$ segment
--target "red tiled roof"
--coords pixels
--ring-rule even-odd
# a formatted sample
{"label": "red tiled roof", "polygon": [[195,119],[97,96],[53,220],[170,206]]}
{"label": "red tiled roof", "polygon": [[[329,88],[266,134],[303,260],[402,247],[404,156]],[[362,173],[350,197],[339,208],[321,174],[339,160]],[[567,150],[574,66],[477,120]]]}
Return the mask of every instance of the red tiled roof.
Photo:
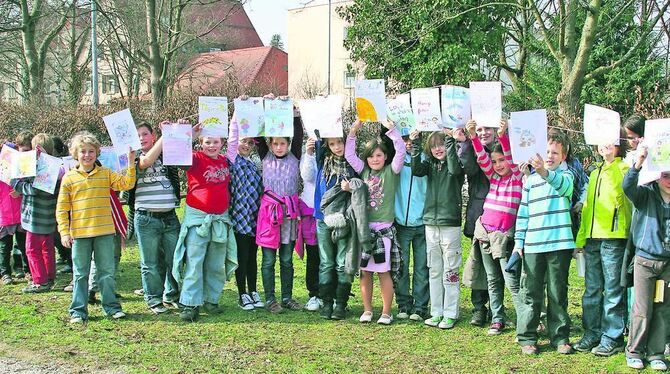
{"label": "red tiled roof", "polygon": [[228,78],[232,78],[243,87],[249,87],[253,85],[275,89],[276,94],[287,94],[288,73],[287,68],[288,61],[286,52],[273,47],[256,47],[226,51],[203,53],[191,60],[176,79],[175,86],[182,89],[188,88],[202,92],[207,92],[210,88],[221,84]]}
{"label": "red tiled roof", "polygon": [[224,19],[221,24],[206,35],[207,44],[211,45],[220,46],[227,50],[257,47],[262,47],[263,44],[252,23],[248,17],[246,12],[241,4],[237,2],[229,0],[224,0],[207,5],[202,5],[190,7],[185,17],[188,22],[197,22],[200,20],[208,20],[209,23],[216,23],[216,21]]}

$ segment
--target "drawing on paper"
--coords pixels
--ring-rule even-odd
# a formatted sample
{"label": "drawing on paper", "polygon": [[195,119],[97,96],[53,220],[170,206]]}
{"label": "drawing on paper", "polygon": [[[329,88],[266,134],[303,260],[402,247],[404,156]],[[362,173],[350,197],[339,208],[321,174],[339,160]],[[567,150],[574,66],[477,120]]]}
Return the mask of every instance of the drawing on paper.
{"label": "drawing on paper", "polygon": [[293,128],[292,124],[293,120],[293,100],[265,99],[264,104],[264,118],[265,136],[286,136],[290,137],[293,136]]}
{"label": "drawing on paper", "polygon": [[464,127],[467,122],[471,117],[470,108],[470,99],[468,89],[463,87],[455,86],[442,86],[441,90],[442,120],[445,127],[451,128]]}
{"label": "drawing on paper", "polygon": [[212,97],[202,96],[198,98],[199,120],[203,127],[200,136],[203,137],[228,137],[228,104],[227,97]]}
{"label": "drawing on paper", "polygon": [[383,79],[370,79],[368,80],[360,80],[356,81],[354,86],[355,90],[355,99],[358,119],[364,122],[379,122],[385,120],[386,114],[385,83]]}

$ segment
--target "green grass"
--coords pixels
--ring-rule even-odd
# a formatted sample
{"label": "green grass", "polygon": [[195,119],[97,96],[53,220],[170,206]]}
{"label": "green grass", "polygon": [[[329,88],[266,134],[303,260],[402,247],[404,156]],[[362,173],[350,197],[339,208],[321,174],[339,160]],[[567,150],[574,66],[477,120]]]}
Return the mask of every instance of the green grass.
{"label": "green grass", "polygon": [[[470,316],[469,288],[462,288],[461,303],[461,319],[454,330],[444,331],[414,322],[394,322],[391,326],[361,325],[357,321],[362,310],[357,281],[353,288],[357,296],[351,302],[351,311],[346,321],[323,321],[315,312],[288,312],[276,316],[262,310],[244,312],[236,306],[237,294],[233,280],[226,285],[222,298],[224,313],[218,316],[204,316],[196,323],[182,323],[176,314],[153,316],[141,298],[133,294],[133,290],[141,287],[137,247],[132,242],[123,254],[117,291],[123,295],[122,304],[129,317],[124,321],[113,321],[103,317],[100,305],[90,307],[90,322],[83,326],[69,326],[67,310],[72,294],[58,291],[70,281],[67,276],[58,276],[56,291],[30,296],[21,294],[22,285],[0,287],[0,355],[11,355],[90,369],[136,372],[213,372],[230,371],[253,372],[479,372],[626,372],[625,361],[623,354],[610,358],[597,358],[589,354],[562,356],[550,349],[546,338],[540,342],[542,353],[536,357],[523,357],[514,341],[515,335],[509,328],[501,336],[487,337],[485,328],[472,327],[468,323]],[[573,264],[569,290],[570,299],[569,310],[574,325],[571,340],[575,343],[579,338],[583,279],[576,277]],[[295,257],[294,296],[302,303],[307,299],[304,283],[304,263]],[[381,308],[381,299],[377,287],[374,301],[377,317]]]}

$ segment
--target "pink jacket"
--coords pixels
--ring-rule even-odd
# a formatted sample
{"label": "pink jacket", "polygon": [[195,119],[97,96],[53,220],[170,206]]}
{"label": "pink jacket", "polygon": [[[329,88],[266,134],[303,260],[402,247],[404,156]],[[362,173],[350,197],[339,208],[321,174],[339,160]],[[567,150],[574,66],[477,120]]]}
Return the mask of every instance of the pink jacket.
{"label": "pink jacket", "polygon": [[278,249],[281,244],[281,224],[285,218],[290,219],[299,219],[300,217],[298,194],[283,197],[279,196],[267,188],[262,195],[257,221],[256,238],[256,244],[263,247]]}
{"label": "pink jacket", "polygon": [[9,226],[19,224],[21,223],[21,197],[14,198],[9,195],[12,189],[9,185],[1,181],[0,182],[0,226]]}

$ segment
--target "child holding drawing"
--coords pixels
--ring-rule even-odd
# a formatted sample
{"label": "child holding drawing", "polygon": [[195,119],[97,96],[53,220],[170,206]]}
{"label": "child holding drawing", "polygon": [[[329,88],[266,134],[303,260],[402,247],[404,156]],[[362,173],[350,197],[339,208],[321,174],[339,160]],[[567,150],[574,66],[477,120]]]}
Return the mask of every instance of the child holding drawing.
{"label": "child holding drawing", "polygon": [[[15,239],[23,248],[25,240],[25,233],[20,233],[21,227],[21,197],[6,183],[0,180],[0,274],[3,285],[9,285],[13,283],[11,261],[14,242]],[[0,145],[0,150],[5,147],[12,147],[14,146],[4,141]]]}

